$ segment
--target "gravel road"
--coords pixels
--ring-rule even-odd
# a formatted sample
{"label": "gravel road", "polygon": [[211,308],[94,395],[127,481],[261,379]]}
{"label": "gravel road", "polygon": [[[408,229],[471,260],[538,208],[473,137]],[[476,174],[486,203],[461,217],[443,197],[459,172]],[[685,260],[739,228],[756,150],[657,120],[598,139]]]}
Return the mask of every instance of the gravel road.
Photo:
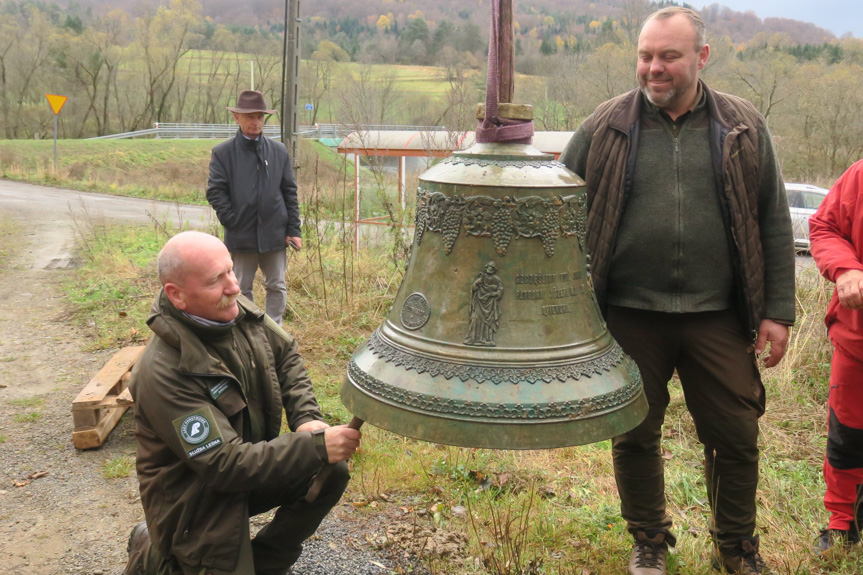
{"label": "gravel road", "polygon": [[[131,527],[143,518],[134,471],[128,478],[106,479],[100,474],[106,461],[135,453],[133,420],[129,411],[101,448],[81,452],[72,447],[71,401],[114,351],[86,352],[86,337],[70,326],[60,288],[74,262],[75,218],[125,220],[134,225],[152,222],[185,221],[194,227],[212,225],[214,216],[208,207],[184,206],[29,185],[0,180],[0,226],[7,231],[0,235],[9,258],[0,262],[0,288],[7,298],[0,310],[0,539],[0,574],[45,575],[61,574],[100,575],[122,573],[126,559],[126,540]],[[342,502],[310,541],[295,569],[296,575],[376,575],[384,573],[426,573],[403,551],[418,540],[429,543],[436,536],[412,526],[414,518],[400,510],[399,504],[382,505],[376,513],[360,513],[348,502]],[[395,545],[383,545],[384,541],[400,541]],[[265,518],[252,519],[258,527]]]}

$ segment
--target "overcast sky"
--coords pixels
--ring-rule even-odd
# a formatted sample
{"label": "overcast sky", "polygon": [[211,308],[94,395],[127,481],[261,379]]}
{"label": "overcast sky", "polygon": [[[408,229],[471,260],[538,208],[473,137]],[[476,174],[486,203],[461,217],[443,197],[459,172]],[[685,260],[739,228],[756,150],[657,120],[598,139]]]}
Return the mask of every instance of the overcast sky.
{"label": "overcast sky", "polygon": [[[832,32],[838,37],[849,31],[856,37],[863,38],[863,3],[859,0],[714,0],[718,4],[723,5],[740,12],[752,11],[761,19],[768,17],[782,17],[813,23]],[[715,2],[711,0],[703,5],[709,5]]]}

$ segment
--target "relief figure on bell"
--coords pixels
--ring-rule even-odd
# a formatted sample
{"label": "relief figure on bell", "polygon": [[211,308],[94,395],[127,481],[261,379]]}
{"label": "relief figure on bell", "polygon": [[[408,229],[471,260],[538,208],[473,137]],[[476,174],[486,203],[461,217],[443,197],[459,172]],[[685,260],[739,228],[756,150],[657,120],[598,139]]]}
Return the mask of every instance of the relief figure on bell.
{"label": "relief figure on bell", "polygon": [[503,293],[503,284],[501,280],[496,274],[497,269],[494,262],[488,262],[484,269],[473,283],[471,288],[470,321],[467,335],[464,341],[465,345],[494,346],[494,336],[499,327],[500,312],[500,303]]}

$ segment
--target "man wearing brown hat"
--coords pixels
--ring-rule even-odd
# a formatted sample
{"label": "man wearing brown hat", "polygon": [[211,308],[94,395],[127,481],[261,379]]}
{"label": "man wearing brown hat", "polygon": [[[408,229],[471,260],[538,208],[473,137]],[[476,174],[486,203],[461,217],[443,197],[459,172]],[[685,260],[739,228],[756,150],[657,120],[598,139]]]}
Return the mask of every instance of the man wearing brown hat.
{"label": "man wearing brown hat", "polygon": [[231,255],[242,295],[253,300],[252,285],[258,267],[263,271],[266,294],[265,312],[280,325],[286,305],[286,245],[300,250],[302,246],[297,190],[289,156],[284,145],[263,136],[264,117],[275,112],[267,108],[262,93],[245,89],[240,94],[235,107],[229,107],[239,128],[235,136],[212,149],[207,190],[207,198],[225,229],[224,241]]}

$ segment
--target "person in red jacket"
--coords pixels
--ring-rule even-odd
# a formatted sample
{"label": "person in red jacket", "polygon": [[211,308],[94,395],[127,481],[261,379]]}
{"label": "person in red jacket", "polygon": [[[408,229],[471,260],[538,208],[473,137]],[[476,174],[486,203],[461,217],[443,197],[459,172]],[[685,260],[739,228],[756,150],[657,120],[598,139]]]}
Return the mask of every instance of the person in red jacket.
{"label": "person in red jacket", "polygon": [[837,545],[852,545],[860,542],[860,528],[863,521],[863,396],[863,159],[852,165],[836,182],[809,223],[810,227],[811,253],[822,275],[836,285],[825,319],[834,350],[829,387],[828,412],[828,436],[824,470],[826,489],[824,503],[831,516],[827,527],[819,536],[819,549],[823,551]]}

